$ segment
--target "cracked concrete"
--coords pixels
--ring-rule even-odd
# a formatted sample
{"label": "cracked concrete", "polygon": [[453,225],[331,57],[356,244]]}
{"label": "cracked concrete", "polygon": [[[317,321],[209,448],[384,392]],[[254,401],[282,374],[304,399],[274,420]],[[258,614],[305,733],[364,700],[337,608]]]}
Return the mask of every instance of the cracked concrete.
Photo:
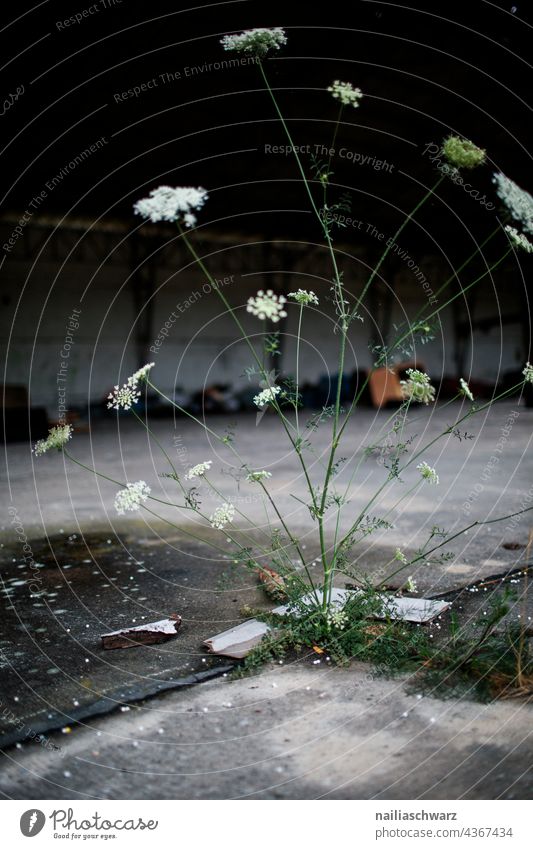
{"label": "cracked concrete", "polygon": [[[466,700],[448,702],[407,693],[405,679],[375,679],[369,667],[356,663],[341,669],[303,657],[299,662],[270,668],[255,678],[218,680],[120,707],[110,716],[86,719],[40,740],[5,749],[0,789],[9,798],[522,798],[531,793],[529,784],[531,708],[518,700],[482,705]],[[60,703],[68,679],[87,692],[79,666],[101,630],[111,630],[137,614],[156,620],[174,610],[190,621],[161,657],[175,660],[174,674],[202,663],[201,640],[239,620],[239,606],[261,600],[254,581],[234,570],[224,533],[213,536],[223,548],[218,554],[190,539],[201,529],[173,507],[158,505],[158,513],[180,527],[170,527],[149,514],[117,518],[112,505],[117,485],[98,479],[55,454],[35,459],[25,445],[11,445],[2,477],[9,487],[2,523],[4,597],[9,611],[28,598],[29,575],[23,572],[22,551],[8,508],[13,508],[35,555],[48,560],[45,607],[25,619],[35,650],[35,663],[20,666],[25,672],[3,702],[15,716],[22,716],[29,690],[37,681],[36,669],[62,619],[58,609],[83,608],[88,635],[78,635],[81,653],[59,651],[56,667],[68,666],[70,677],[61,674],[46,695]],[[414,467],[406,470],[396,495],[385,490],[372,515],[387,513],[395,528],[368,537],[353,567],[380,577],[398,545],[408,554],[421,544],[432,525],[455,529],[478,519],[505,514],[532,504],[530,449],[533,411],[500,402],[469,427],[474,439],[448,437],[432,447],[425,459],[439,471],[440,487],[417,489],[395,508],[399,492],[407,492],[417,476]],[[474,528],[450,546],[454,559],[440,566],[420,566],[415,576],[421,593],[435,594],[525,563],[525,548],[505,549],[504,541],[524,546],[532,523],[527,514],[514,520]],[[176,498],[173,482],[159,476],[166,468],[156,443],[121,416],[119,433],[110,420],[75,436],[69,448],[77,458],[118,481],[146,479],[159,499]],[[306,496],[295,455],[282,450],[276,421],[267,414],[257,428],[254,416],[239,418],[234,446],[258,468],[269,468],[282,513],[300,535],[311,564],[317,552],[308,510],[297,499]],[[249,484],[233,482],[229,449],[205,438],[189,420],[153,421],[154,432],[181,471],[212,456],[214,484],[224,496],[233,495],[237,508],[261,525],[265,508]],[[387,473],[376,459],[362,460],[364,449],[385,426],[389,413],[363,410],[350,422],[341,454],[347,458],[337,483],[344,483],[361,459],[355,488],[341,527],[345,528]],[[461,412],[458,404],[415,411],[406,434],[413,437],[409,450],[433,438]],[[142,662],[149,662],[152,678],[165,670],[141,648],[117,658],[117,683],[142,676]],[[312,474],[318,481],[328,424],[317,432]],[[17,669],[20,635],[1,652],[8,673]],[[222,434],[230,421],[213,416],[208,425]],[[205,510],[217,501],[205,497]]]}

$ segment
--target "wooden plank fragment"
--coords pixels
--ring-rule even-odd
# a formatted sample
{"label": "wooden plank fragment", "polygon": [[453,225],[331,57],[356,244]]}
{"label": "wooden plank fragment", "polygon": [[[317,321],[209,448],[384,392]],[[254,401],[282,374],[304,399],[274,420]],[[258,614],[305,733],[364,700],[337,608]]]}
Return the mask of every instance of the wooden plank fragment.
{"label": "wooden plank fragment", "polygon": [[141,645],[159,644],[168,640],[175,636],[181,625],[182,619],[178,614],[171,614],[169,618],[116,631],[101,635],[103,649],[126,649]]}

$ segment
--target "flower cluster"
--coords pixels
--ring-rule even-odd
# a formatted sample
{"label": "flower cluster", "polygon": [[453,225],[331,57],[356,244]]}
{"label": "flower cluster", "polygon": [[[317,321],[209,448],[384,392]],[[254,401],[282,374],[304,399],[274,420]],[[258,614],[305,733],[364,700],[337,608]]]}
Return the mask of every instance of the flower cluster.
{"label": "flower cluster", "polygon": [[180,219],[188,228],[196,224],[196,217],[191,211],[201,209],[208,197],[206,190],[200,187],[177,187],[161,186],[156,189],[152,190],[148,198],[141,199],[134,204],[134,212],[155,223],[162,221],[174,222]]}
{"label": "flower cluster", "polygon": [[533,253],[533,245],[527,238],[524,234],[520,233],[514,228],[508,225],[504,228],[514,246],[522,249],[529,253]]}
{"label": "flower cluster", "polygon": [[333,98],[341,100],[342,105],[351,105],[356,109],[359,105],[359,101],[363,96],[361,89],[354,87],[351,83],[335,80],[331,86],[329,86],[327,90],[332,94]]}
{"label": "flower cluster", "polygon": [[483,164],[486,158],[486,151],[478,147],[472,142],[467,139],[463,139],[457,136],[451,135],[443,142],[442,151],[449,163],[455,167],[461,167],[471,169]]}
{"label": "flower cluster", "polygon": [[256,297],[250,297],[247,302],[247,311],[262,320],[268,319],[275,323],[288,315],[283,308],[286,302],[286,298],[282,295],[278,296],[270,289],[267,290],[258,290]]}
{"label": "flower cluster", "polygon": [[272,477],[272,473],[264,470],[259,471],[249,472],[246,476],[247,481],[252,482],[260,482],[264,480],[268,479]]}
{"label": "flower cluster", "polygon": [[414,576],[409,576],[406,581],[405,586],[405,590],[408,592],[416,592],[417,590],[417,585],[413,577]]}
{"label": "flower cluster", "polygon": [[253,397],[254,404],[258,407],[262,407],[266,404],[274,401],[277,395],[281,390],[279,386],[273,386],[267,388],[263,390],[257,395]]}
{"label": "flower cluster", "polygon": [[134,483],[128,483],[125,488],[119,491],[116,495],[114,501],[114,505],[119,515],[123,515],[127,511],[135,511],[139,510],[142,503],[146,501],[152,489],[142,479]]}
{"label": "flower cluster", "polygon": [[435,388],[431,385],[429,376],[423,372],[415,369],[407,369],[408,379],[400,381],[403,396],[405,400],[416,401],[427,405],[435,400]]}
{"label": "flower cluster", "polygon": [[332,627],[337,630],[344,630],[349,622],[349,618],[347,613],[341,609],[332,609],[327,613],[327,618],[328,624]]}
{"label": "flower cluster", "polygon": [[408,564],[408,560],[405,554],[398,548],[396,548],[394,559],[404,564]]}
{"label": "flower cluster", "polygon": [[141,393],[138,386],[139,383],[143,383],[147,381],[150,370],[154,367],[155,363],[153,362],[147,364],[139,369],[132,375],[127,380],[122,387],[115,385],[114,389],[108,396],[108,401],[107,408],[120,409],[129,410],[139,400]]}
{"label": "flower cluster", "polygon": [[503,202],[514,219],[520,222],[526,233],[533,234],[533,197],[526,191],[522,189],[510,179],[500,172],[493,175],[493,181],[497,187],[496,191],[498,196]]}
{"label": "flower cluster", "polygon": [[430,467],[425,461],[417,465],[417,469],[420,473],[423,479],[428,481],[432,485],[439,485],[439,477],[435,469]]}
{"label": "flower cluster", "polygon": [[127,381],[128,385],[132,386],[146,381],[148,377],[150,370],[155,366],[155,362],[152,362],[145,365],[136,371]]}
{"label": "flower cluster", "polygon": [[209,518],[212,527],[216,529],[222,530],[227,524],[232,522],[235,514],[235,509],[234,505],[228,502],[224,502],[221,506],[217,507],[214,512]]}
{"label": "flower cluster", "polygon": [[257,57],[262,58],[266,56],[269,49],[279,50],[281,46],[285,45],[287,40],[284,29],[277,27],[275,28],[256,28],[245,31],[239,34],[226,35],[221,39],[221,43],[225,51],[233,51],[256,55]]}
{"label": "flower cluster", "polygon": [[533,365],[532,365],[528,362],[527,362],[525,367],[522,372],[524,376],[525,381],[533,384]]}
{"label": "flower cluster", "polygon": [[35,445],[33,452],[37,456],[39,456],[51,449],[61,450],[71,437],[73,429],[71,425],[65,424],[66,425],[53,426],[49,431],[47,438],[38,440]]}
{"label": "flower cluster", "polygon": [[185,475],[185,480],[191,480],[197,477],[203,476],[210,468],[212,464],[212,460],[208,460],[195,465],[196,466],[191,467]]}
{"label": "flower cluster", "polygon": [[298,291],[289,293],[288,296],[289,298],[293,298],[296,302],[303,306],[307,306],[311,304],[315,305],[319,305],[319,300],[313,291],[309,291],[301,289],[298,289]]}
{"label": "flower cluster", "polygon": [[136,382],[132,382],[132,378],[129,378],[127,382],[120,388],[117,384],[108,396],[108,401],[107,408],[119,410],[121,409],[128,410],[139,400],[141,394],[139,390]]}
{"label": "flower cluster", "polygon": [[460,393],[469,400],[473,402],[474,401],[474,397],[467,382],[462,378],[460,378]]}

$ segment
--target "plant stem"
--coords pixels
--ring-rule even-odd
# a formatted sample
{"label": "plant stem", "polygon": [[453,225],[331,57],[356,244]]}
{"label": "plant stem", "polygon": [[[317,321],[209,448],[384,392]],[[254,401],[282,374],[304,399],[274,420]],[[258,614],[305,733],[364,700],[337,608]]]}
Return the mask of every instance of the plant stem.
{"label": "plant stem", "polygon": [[[493,265],[460,291],[453,296],[446,302],[428,316],[419,320],[423,321],[427,321],[438,314],[443,309],[479,282],[486,276],[499,266],[512,250],[510,247]],[[339,440],[344,431],[352,414],[369,382],[373,370],[371,370],[357,393],[351,403],[339,434]],[[395,340],[390,349],[390,352],[400,345],[412,332],[409,330]],[[388,351],[378,357],[375,368],[380,368],[386,359]]]}
{"label": "plant stem", "polygon": [[[228,446],[240,464],[245,465],[242,458],[233,445],[218,434],[193,415],[189,413],[183,408],[177,404],[157,387],[149,381],[147,381],[151,388],[178,410],[185,413],[197,423],[201,425],[205,431],[224,444]],[[261,481],[261,485],[272,505],[275,506],[274,502],[264,484]],[[302,564],[305,568],[305,559],[299,546],[295,545],[297,551],[302,561]],[[284,527],[294,545],[294,539],[290,534],[284,523]],[[176,474],[173,464],[169,459],[170,464]],[[183,488],[178,475],[178,484]],[[142,419],[137,416],[143,425]],[[156,442],[160,444],[154,435]],[[167,456],[163,449],[163,453]],[[279,518],[281,518],[278,513]]]}
{"label": "plant stem", "polygon": [[295,368],[296,372],[296,387],[295,391],[296,395],[295,404],[295,409],[296,429],[298,436],[300,435],[299,424],[298,404],[299,396],[299,371],[300,349],[301,332],[303,313],[303,304],[300,304],[297,333],[296,350],[296,364]]}
{"label": "plant stem", "polygon": [[355,316],[360,305],[383,263],[396,241],[398,237],[409,222],[424,204],[436,191],[445,178],[442,174],[436,182],[428,191],[405,218],[391,239],[387,241],[387,245],[370,275],[369,278],[356,302],[355,306],[351,313],[351,317]]}
{"label": "plant stem", "polygon": [[[222,301],[240,331],[241,336],[248,346],[264,380],[268,383],[268,376],[249,338],[235,312],[229,303],[224,294],[217,285],[210,273],[190,242],[182,228],[177,224],[184,242],[198,265],[206,276],[212,287]],[[295,441],[290,431],[291,424],[286,418],[275,396],[271,404],[278,414],[287,436],[292,446],[296,450],[305,478],[314,507],[316,505],[314,492],[306,465],[300,451],[296,449]]]}
{"label": "plant stem", "polygon": [[[62,450],[64,454],[70,460],[85,470],[120,487],[125,488],[128,484],[116,480],[100,472],[93,468],[86,465],[70,454],[64,446]],[[149,494],[148,498],[161,504],[179,509],[192,509],[187,505],[180,505],[157,498]]]}
{"label": "plant stem", "polygon": [[[414,462],[433,445],[445,435],[449,435],[461,423],[476,414],[488,408],[497,400],[499,400],[515,392],[524,383],[519,383],[479,407],[471,408],[468,413],[458,419],[450,426],[427,443],[412,456],[398,471],[396,476],[398,476]],[[388,477],[368,502],[360,513],[358,517],[349,530],[344,536],[338,546],[342,546],[357,528],[360,522],[369,509],[375,502],[392,478]]]}

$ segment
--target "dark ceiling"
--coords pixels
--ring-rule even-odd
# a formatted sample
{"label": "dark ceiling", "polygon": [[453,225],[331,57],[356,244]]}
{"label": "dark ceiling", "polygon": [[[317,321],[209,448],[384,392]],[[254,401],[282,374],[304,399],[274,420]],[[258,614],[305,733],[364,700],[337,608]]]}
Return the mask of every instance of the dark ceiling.
{"label": "dark ceiling", "polygon": [[[532,188],[530,161],[531,6],[477,1],[459,3],[412,0],[404,5],[369,0],[312,6],[250,0],[207,4],[195,9],[176,8],[176,3],[103,0],[62,3],[50,1],[10,7],[3,14],[21,16],[4,26],[2,93],[5,100],[23,85],[24,91],[2,117],[4,150],[1,174],[4,212],[21,211],[71,159],[103,136],[106,142],[47,194],[40,211],[49,214],[132,218],[131,203],[159,184],[206,186],[211,196],[200,220],[218,228],[277,236],[318,236],[293,158],[265,152],[265,146],[287,143],[256,66],[217,70],[208,66],[228,58],[218,42],[222,34],[256,26],[284,26],[290,41],[265,65],[296,144],[330,145],[338,107],[325,89],[333,79],[350,80],[366,93],[359,110],[346,109],[336,144],[360,156],[389,162],[392,168],[379,170],[336,155],[332,164],[338,193],[350,189],[353,214],[390,232],[435,178],[434,167],[423,153],[426,143],[438,142],[450,131],[469,137],[488,150],[491,162],[526,188]],[[493,225],[490,212],[448,182],[425,210],[423,224],[446,250]],[[492,197],[491,167],[476,171],[471,181],[479,192]],[[64,20],[85,10],[85,18],[66,26]],[[125,91],[146,84],[138,96],[121,97]],[[409,238],[420,239],[416,229]]]}

